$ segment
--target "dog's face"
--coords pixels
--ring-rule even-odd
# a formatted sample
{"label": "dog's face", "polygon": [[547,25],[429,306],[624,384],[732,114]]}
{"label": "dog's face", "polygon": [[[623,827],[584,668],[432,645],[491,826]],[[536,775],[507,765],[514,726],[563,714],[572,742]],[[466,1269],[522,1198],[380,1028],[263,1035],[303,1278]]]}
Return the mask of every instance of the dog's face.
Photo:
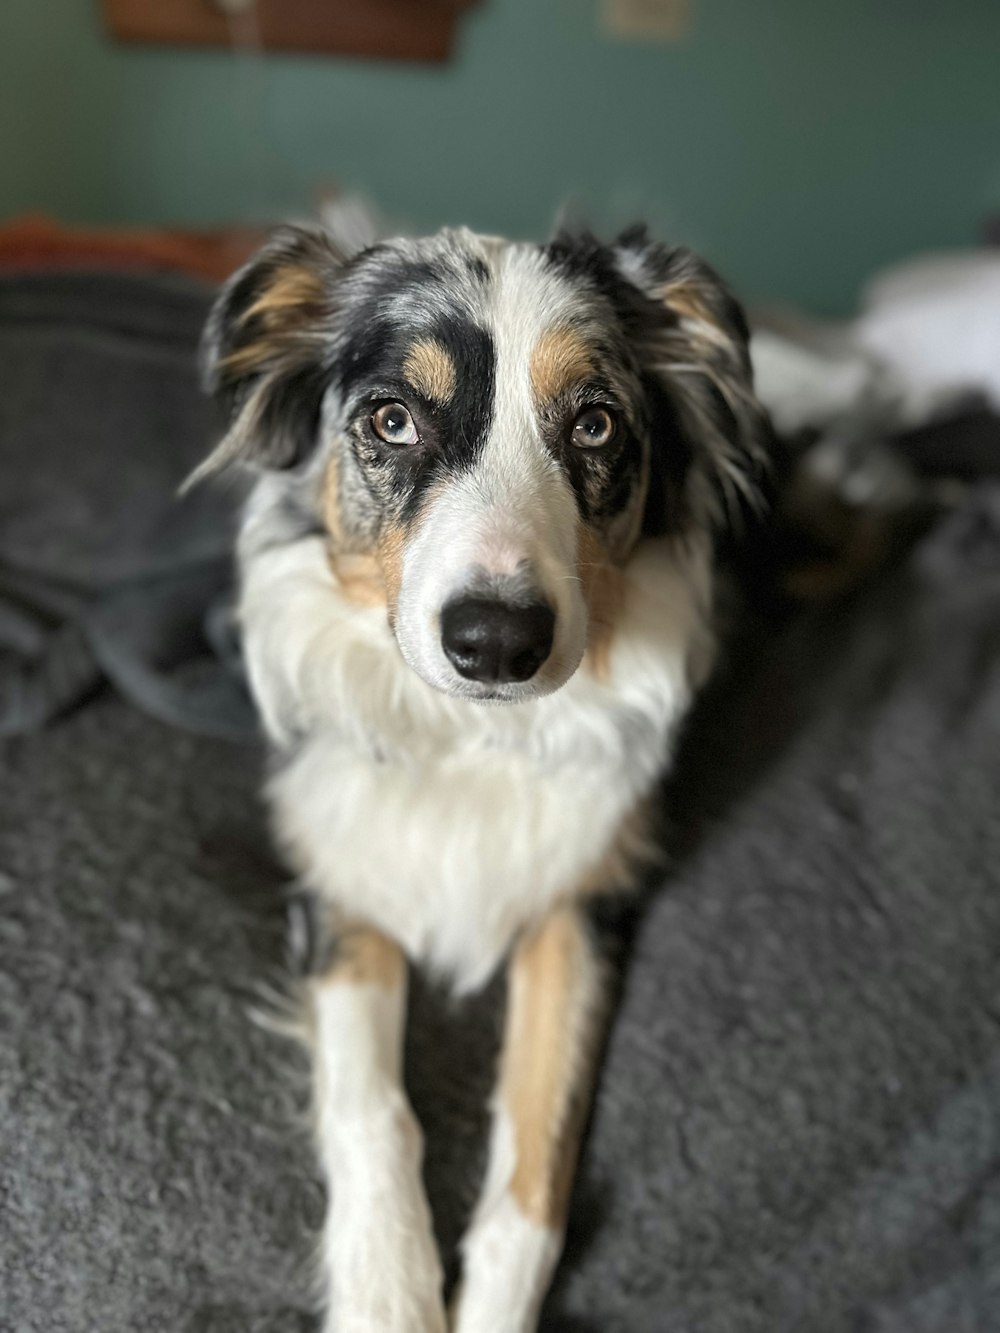
{"label": "dog's face", "polygon": [[241,460],[280,470],[308,490],[346,584],[377,590],[405,660],[429,684],[457,697],[514,702],[549,693],[570,678],[607,611],[608,583],[643,535],[708,527],[731,496],[751,488],[759,461],[761,413],[752,395],[743,315],[718,278],[689,252],[665,249],[632,232],[608,248],[587,237],[561,237],[546,246],[514,244],[457,230],[422,241],[390,241],[346,259],[324,233],[287,228],[230,281],[218,300],[205,337],[207,379],[229,408],[231,428],[205,470]]}

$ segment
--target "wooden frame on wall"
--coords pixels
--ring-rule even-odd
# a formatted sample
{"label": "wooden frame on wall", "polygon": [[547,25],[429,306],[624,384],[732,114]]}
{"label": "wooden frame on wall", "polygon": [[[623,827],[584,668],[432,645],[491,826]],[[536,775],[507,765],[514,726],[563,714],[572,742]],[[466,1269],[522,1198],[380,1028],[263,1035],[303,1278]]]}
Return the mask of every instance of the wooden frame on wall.
{"label": "wooden frame on wall", "polygon": [[112,35],[120,41],[195,46],[231,46],[240,26],[251,20],[255,38],[264,49],[421,61],[444,61],[451,55],[459,18],[476,0],[253,0],[251,16],[229,17],[226,5],[215,0],[103,0],[105,23]]}

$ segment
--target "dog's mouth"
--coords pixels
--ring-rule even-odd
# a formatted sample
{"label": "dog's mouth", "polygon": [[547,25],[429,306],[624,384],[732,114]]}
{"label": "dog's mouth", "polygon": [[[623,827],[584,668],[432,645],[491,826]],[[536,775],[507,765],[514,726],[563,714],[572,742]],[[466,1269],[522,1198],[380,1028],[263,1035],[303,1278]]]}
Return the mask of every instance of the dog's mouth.
{"label": "dog's mouth", "polygon": [[502,705],[507,704],[515,704],[537,696],[536,694],[519,689],[515,690],[507,689],[482,687],[477,690],[466,688],[462,689],[461,693],[458,697],[465,698],[477,703]]}
{"label": "dog's mouth", "polygon": [[445,687],[444,691],[452,697],[464,699],[472,702],[490,705],[509,705],[527,702],[552,691],[534,687],[519,685],[493,686],[472,684],[460,682],[453,687]]}

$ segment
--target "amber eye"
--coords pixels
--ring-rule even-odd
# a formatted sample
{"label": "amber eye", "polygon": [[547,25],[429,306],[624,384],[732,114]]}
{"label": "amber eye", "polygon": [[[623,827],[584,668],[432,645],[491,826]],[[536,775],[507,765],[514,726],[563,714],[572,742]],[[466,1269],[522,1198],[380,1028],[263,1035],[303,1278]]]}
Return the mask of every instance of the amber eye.
{"label": "amber eye", "polygon": [[410,412],[399,402],[389,402],[378,407],[373,414],[371,420],[372,428],[377,436],[386,443],[396,446],[405,446],[419,442],[418,432]]}
{"label": "amber eye", "polygon": [[602,407],[591,407],[581,412],[574,422],[571,435],[572,444],[582,448],[595,448],[607,445],[614,439],[617,429],[617,422],[610,411]]}

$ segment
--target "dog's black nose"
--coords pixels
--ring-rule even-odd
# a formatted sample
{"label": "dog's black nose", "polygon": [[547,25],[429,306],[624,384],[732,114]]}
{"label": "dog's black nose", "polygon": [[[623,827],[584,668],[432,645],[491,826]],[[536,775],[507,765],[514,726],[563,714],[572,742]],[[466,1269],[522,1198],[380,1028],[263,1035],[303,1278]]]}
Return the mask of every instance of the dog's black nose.
{"label": "dog's black nose", "polygon": [[540,603],[520,607],[487,598],[463,597],[452,601],[445,606],[441,617],[442,645],[447,656],[462,677],[485,683],[525,682],[536,673],[551,652],[555,625],[555,615],[548,605]]}

